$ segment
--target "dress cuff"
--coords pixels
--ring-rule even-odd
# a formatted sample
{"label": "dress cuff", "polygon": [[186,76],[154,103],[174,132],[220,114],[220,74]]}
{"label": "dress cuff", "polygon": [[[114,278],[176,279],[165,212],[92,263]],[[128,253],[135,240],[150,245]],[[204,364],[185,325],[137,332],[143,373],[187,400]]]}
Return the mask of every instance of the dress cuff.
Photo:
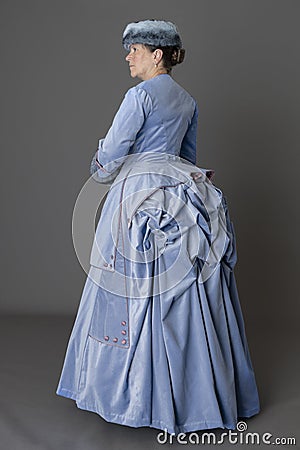
{"label": "dress cuff", "polygon": [[[100,169],[106,173],[110,173],[108,171],[104,169],[103,165],[101,164],[97,158],[97,157],[96,155],[95,162],[99,169]],[[97,156],[97,153],[96,154]]]}
{"label": "dress cuff", "polygon": [[102,170],[100,171],[106,174],[110,174],[109,173],[103,166],[99,161],[97,157],[97,155],[98,151],[97,150],[93,157],[90,166],[90,174],[92,175],[99,170]]}

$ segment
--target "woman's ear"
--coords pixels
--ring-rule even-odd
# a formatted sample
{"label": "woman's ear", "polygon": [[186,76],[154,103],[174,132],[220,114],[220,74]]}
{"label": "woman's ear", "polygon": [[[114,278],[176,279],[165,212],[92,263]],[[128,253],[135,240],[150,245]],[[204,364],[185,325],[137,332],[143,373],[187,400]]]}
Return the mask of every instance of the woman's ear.
{"label": "woman's ear", "polygon": [[156,49],[154,52],[154,60],[157,65],[162,59],[163,55],[163,51],[160,49]]}

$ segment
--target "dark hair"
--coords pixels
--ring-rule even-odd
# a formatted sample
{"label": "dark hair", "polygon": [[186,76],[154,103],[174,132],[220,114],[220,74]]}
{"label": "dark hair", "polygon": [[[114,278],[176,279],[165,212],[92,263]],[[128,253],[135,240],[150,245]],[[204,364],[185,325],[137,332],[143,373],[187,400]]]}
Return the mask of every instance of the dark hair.
{"label": "dark hair", "polygon": [[185,54],[185,49],[181,48],[181,49],[175,46],[164,46],[160,47],[146,44],[143,45],[152,52],[153,52],[157,49],[161,49],[163,52],[163,56],[162,58],[163,64],[168,73],[170,73],[172,69],[172,67],[183,62]]}

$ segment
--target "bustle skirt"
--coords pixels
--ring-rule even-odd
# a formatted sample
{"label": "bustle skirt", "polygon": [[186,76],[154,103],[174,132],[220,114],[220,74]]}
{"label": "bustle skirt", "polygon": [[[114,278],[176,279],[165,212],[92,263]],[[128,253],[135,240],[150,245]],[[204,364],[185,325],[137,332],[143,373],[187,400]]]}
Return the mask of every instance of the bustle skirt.
{"label": "bustle skirt", "polygon": [[137,158],[126,161],[111,185],[98,222],[92,250],[89,271],[68,345],[56,394],[75,400],[79,408],[97,413],[107,421],[134,427],[151,427],[175,433],[215,428],[235,429],[239,419],[253,416],[260,411],[258,392],[246,338],[244,323],[233,269],[236,262],[236,245],[233,224],[230,219],[226,199],[221,190],[212,183],[212,171],[200,168],[176,156],[165,154],[140,154]]}

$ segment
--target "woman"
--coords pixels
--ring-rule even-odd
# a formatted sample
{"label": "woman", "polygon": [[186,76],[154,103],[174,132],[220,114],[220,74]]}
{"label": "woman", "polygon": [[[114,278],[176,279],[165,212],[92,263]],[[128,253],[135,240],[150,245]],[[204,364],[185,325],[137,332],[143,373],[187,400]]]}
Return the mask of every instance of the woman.
{"label": "woman", "polygon": [[91,265],[68,346],[57,394],[74,399],[79,408],[94,411],[108,421],[134,427],[147,426],[175,433],[220,427],[235,429],[238,418],[251,416],[259,412],[259,398],[248,348],[233,270],[236,260],[235,237],[224,195],[210,180],[214,172],[196,166],[196,138],[198,109],[195,100],[171,78],[172,67],[183,61],[184,51],[177,29],[171,22],[148,20],[129,24],[123,33],[123,45],[129,52],[126,57],[131,75],[143,81],[128,90],[105,138],[99,140],[99,146],[91,164],[91,173],[96,181],[111,184],[98,224],[90,260]]}

